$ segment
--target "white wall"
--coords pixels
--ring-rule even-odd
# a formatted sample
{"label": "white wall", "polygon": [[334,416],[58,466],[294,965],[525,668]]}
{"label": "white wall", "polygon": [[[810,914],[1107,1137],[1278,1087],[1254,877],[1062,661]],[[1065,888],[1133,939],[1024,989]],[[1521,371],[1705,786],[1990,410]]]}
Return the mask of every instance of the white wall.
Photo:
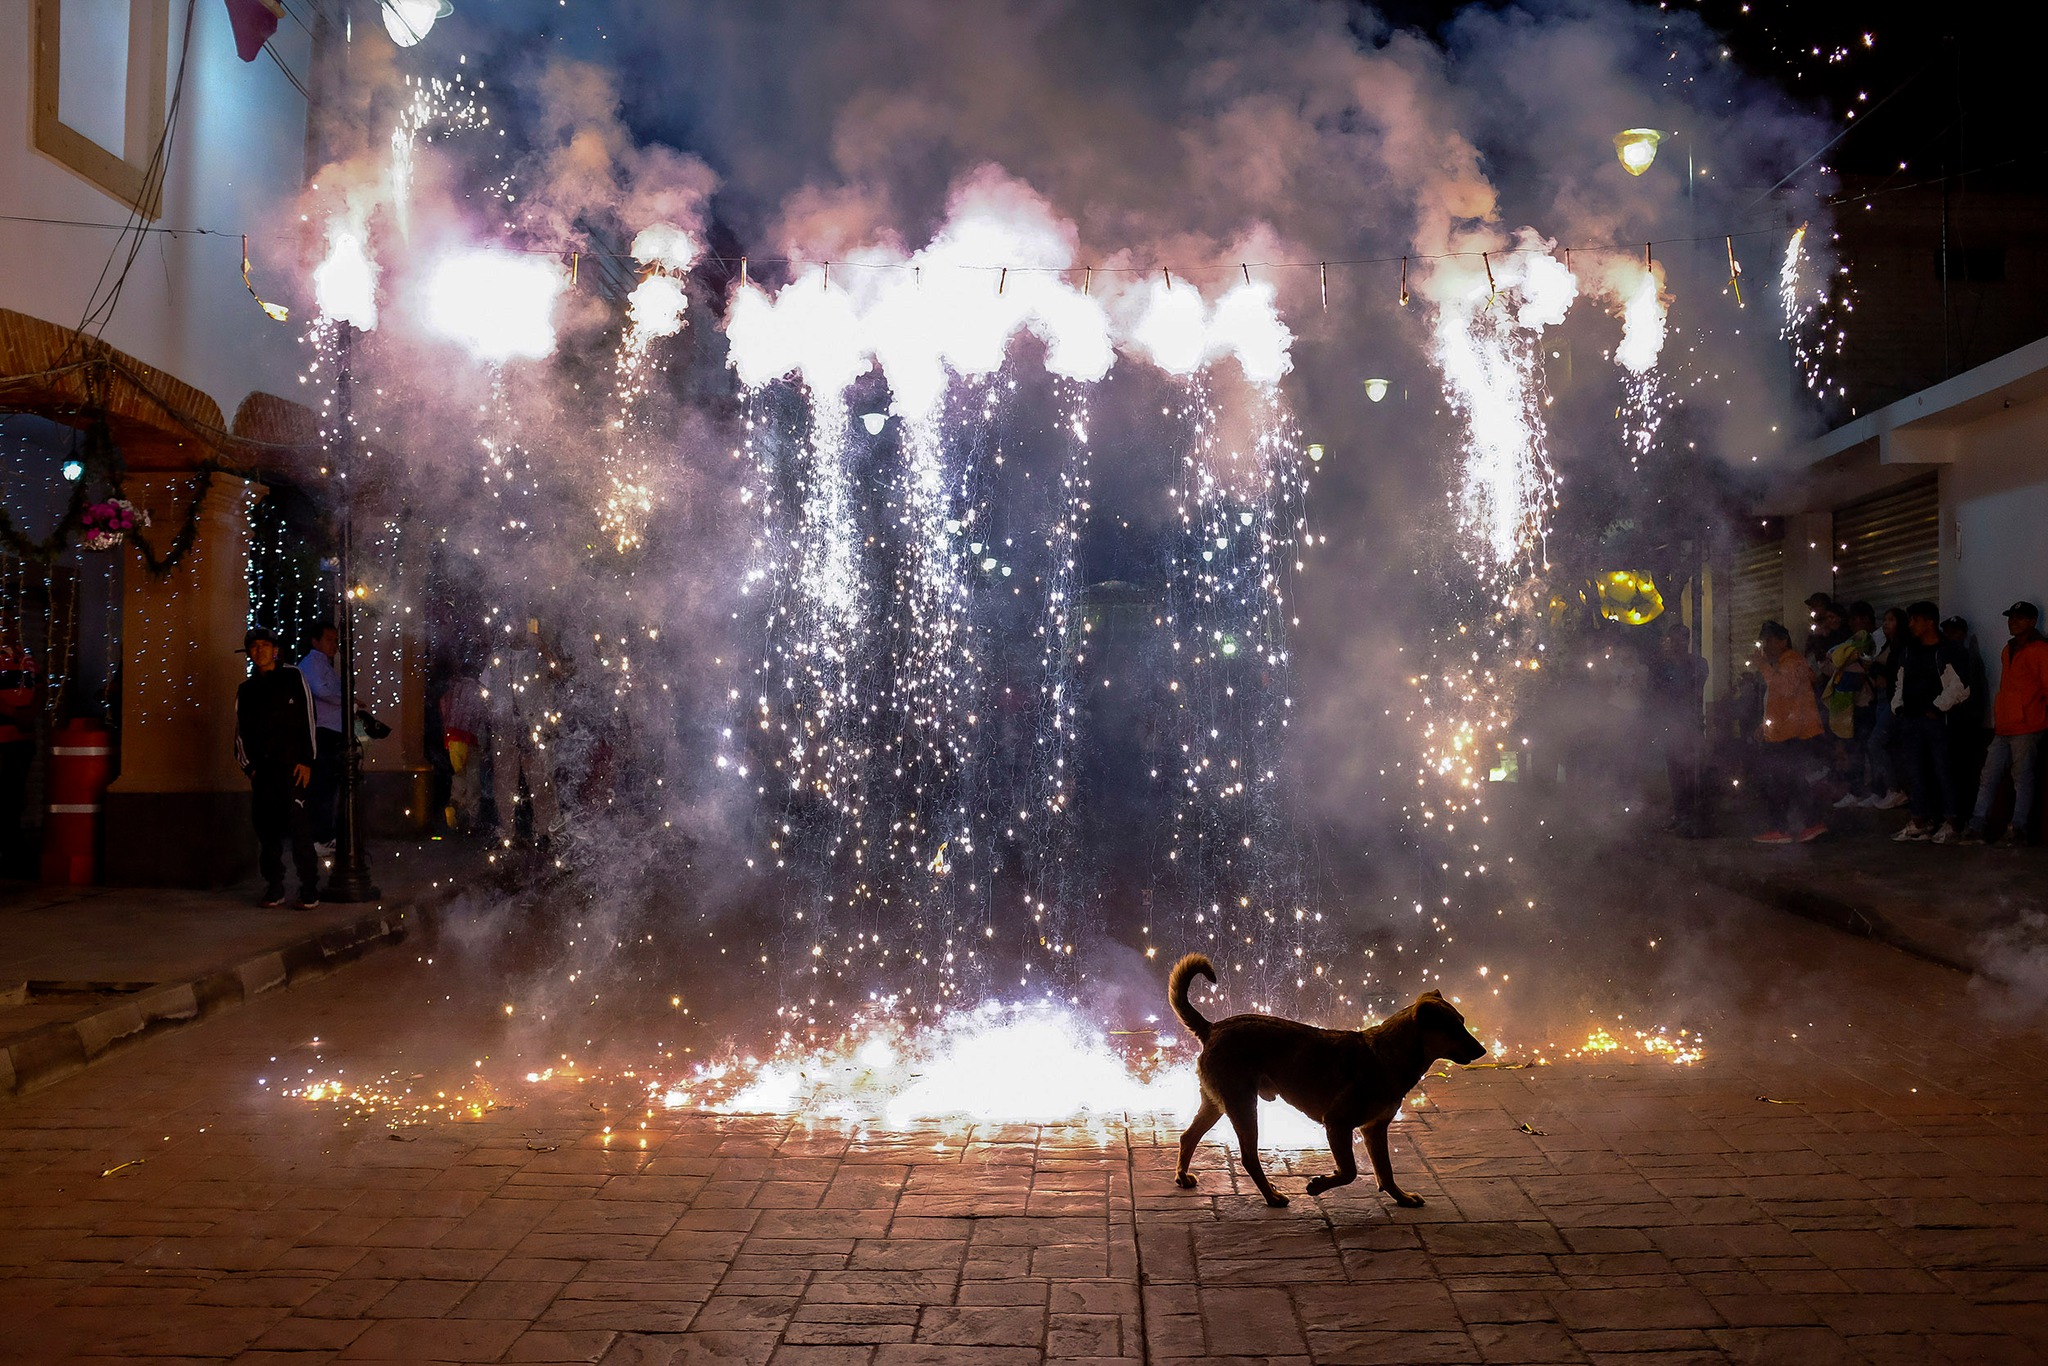
{"label": "white wall", "polygon": [[[232,234],[251,232],[258,258],[280,246],[276,232],[304,178],[306,104],[267,54],[246,65],[237,58],[226,8],[219,0],[170,0],[166,95],[173,88],[187,4],[196,4],[183,110],[165,183],[160,226],[213,228]],[[297,324],[279,325],[266,318],[241,285],[239,237],[151,236],[138,257],[104,340],[213,396],[228,418],[251,389],[292,394],[301,364]],[[127,205],[35,148],[31,122],[34,29],[31,0],[0,0],[0,214],[119,223],[128,217]],[[67,327],[78,323],[117,238],[114,232],[0,221],[0,305]],[[271,41],[301,80],[307,77],[311,38],[288,16]],[[300,304],[281,271],[259,265],[258,287],[273,303]]]}
{"label": "white wall", "polygon": [[1998,654],[2008,637],[2002,610],[2020,597],[2048,610],[2048,400],[2038,400],[2000,412],[1966,427],[1957,461],[1942,472],[1942,610],[1966,616],[1977,635],[1994,685],[1999,669]]}

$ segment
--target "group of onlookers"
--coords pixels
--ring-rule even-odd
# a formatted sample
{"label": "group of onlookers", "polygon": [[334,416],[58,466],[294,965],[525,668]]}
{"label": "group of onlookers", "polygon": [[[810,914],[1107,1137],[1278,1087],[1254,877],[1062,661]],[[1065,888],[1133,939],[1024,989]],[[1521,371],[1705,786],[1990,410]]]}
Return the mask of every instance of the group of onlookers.
{"label": "group of onlookers", "polygon": [[1773,845],[1813,840],[1828,831],[1822,808],[1834,792],[1833,807],[1910,808],[1910,820],[1893,839],[1982,845],[2007,777],[2015,793],[2010,817],[1999,844],[2030,842],[2044,735],[2048,735],[2048,651],[2034,603],[2019,600],[2005,611],[2009,639],[2003,650],[1995,700],[1968,623],[1924,601],[1876,616],[1868,603],[1843,604],[1819,593],[1806,600],[1815,620],[1802,649],[1794,647],[1789,630],[1772,620],[1759,632],[1758,665],[1765,695],[1754,769],[1768,824],[1756,841]]}

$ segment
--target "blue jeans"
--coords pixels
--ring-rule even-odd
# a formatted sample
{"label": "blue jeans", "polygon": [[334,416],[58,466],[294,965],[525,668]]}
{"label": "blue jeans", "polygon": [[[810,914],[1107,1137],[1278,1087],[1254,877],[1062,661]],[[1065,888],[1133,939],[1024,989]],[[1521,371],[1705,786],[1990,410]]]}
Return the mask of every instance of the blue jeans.
{"label": "blue jeans", "polygon": [[2042,751],[2048,732],[2034,732],[2008,736],[2000,735],[1993,737],[1984,763],[1970,828],[1979,834],[1985,833],[1990,811],[2000,783],[2010,770],[2014,791],[2014,802],[2010,827],[2015,834],[2026,834],[2031,827]]}
{"label": "blue jeans", "polygon": [[1947,718],[1940,715],[1898,717],[1899,742],[1910,784],[1911,811],[1914,819],[1923,825],[1962,820],[1961,794],[1957,791],[1951,764]]}
{"label": "blue jeans", "polygon": [[1895,790],[1902,790],[1904,785],[1899,776],[1896,750],[1898,743],[1898,719],[1887,702],[1876,707],[1872,727],[1866,739],[1866,774],[1864,790],[1881,796]]}

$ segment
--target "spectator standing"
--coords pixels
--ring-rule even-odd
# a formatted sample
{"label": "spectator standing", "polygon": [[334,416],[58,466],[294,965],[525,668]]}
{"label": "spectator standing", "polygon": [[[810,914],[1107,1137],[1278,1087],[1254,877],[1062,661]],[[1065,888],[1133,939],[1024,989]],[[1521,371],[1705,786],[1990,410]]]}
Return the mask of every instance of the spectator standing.
{"label": "spectator standing", "polygon": [[1879,629],[1873,636],[1873,651],[1866,667],[1874,704],[1871,728],[1865,747],[1865,791],[1857,805],[1879,809],[1894,809],[1908,802],[1899,755],[1897,718],[1892,706],[1898,665],[1908,639],[1905,614],[1901,607],[1886,608]]}
{"label": "spectator standing", "polygon": [[445,746],[451,769],[450,801],[447,816],[450,827],[467,834],[481,830],[482,771],[491,736],[490,717],[482,685],[472,669],[464,665],[441,694],[439,706]]}
{"label": "spectator standing", "polygon": [[1658,654],[1650,670],[1652,707],[1660,723],[1672,804],[1671,832],[1683,838],[1700,838],[1707,833],[1706,792],[1703,778],[1704,740],[1702,725],[1702,696],[1708,670],[1707,662],[1692,650],[1690,627],[1675,622],[1664,631]]}
{"label": "spectator standing", "polygon": [[1830,736],[1831,765],[1849,789],[1835,804],[1840,809],[1858,804],[1862,779],[1858,721],[1867,734],[1870,699],[1867,684],[1867,660],[1873,648],[1871,609],[1866,602],[1850,608],[1845,637],[1829,651],[1821,704]]}
{"label": "spectator standing", "polygon": [[274,634],[261,627],[247,631],[243,648],[252,666],[251,676],[240,685],[236,701],[236,757],[252,786],[252,816],[259,843],[259,866],[265,881],[262,905],[279,906],[285,901],[283,848],[289,841],[301,890],[295,905],[304,910],[318,905],[318,866],[312,840],[308,795],[316,756],[313,698],[299,669],[279,664],[279,649]]}
{"label": "spectator standing", "polygon": [[308,806],[317,854],[332,856],[337,826],[347,711],[338,666],[339,635],[336,626],[324,621],[315,626],[309,652],[296,664],[313,699],[316,747],[313,775],[308,791]]}
{"label": "spectator standing", "polygon": [[39,676],[34,655],[24,646],[0,643],[0,878],[16,875],[16,861],[23,856],[20,850],[29,776],[34,757]]}
{"label": "spectator standing", "polygon": [[[1965,700],[1948,713],[1950,757],[1958,799],[1966,805],[1977,784],[1990,738],[1989,711],[1992,695],[1981,649],[1965,618],[1958,615],[1944,619],[1941,624],[1942,638],[1956,647],[1962,659],[1958,670],[1969,693]],[[1960,811],[1956,819],[1960,830],[1963,816]]]}
{"label": "spectator standing", "polygon": [[2012,817],[2001,844],[2018,845],[2029,841],[2044,739],[2048,732],[2048,642],[2038,630],[2038,610],[2032,602],[2017,601],[2005,611],[2010,638],[2002,654],[2002,671],[1994,706],[1994,734],[1982,768],[1974,811],[1961,843],[1976,844],[1984,842],[1990,811],[2000,783],[2010,773],[2014,791]]}
{"label": "spectator standing", "polygon": [[1766,808],[1768,829],[1754,838],[1757,843],[1782,844],[1811,841],[1826,833],[1826,825],[1814,817],[1812,794],[1807,771],[1823,728],[1814,692],[1813,672],[1804,657],[1792,648],[1788,630],[1772,620],[1762,625],[1759,642],[1760,672],[1765,689],[1764,718],[1757,731],[1760,785]]}
{"label": "spectator standing", "polygon": [[1892,838],[1904,842],[1954,842],[1965,819],[1951,761],[1948,713],[1969,697],[1963,674],[1968,665],[1959,647],[1941,637],[1936,604],[1923,601],[1912,604],[1907,613],[1908,643],[1899,665],[1893,698],[1910,785],[1912,820]]}

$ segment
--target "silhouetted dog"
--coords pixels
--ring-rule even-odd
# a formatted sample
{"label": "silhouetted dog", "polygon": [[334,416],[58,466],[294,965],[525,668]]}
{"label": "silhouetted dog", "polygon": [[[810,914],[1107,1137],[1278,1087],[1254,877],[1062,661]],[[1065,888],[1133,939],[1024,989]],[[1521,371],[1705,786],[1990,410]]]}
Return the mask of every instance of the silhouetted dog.
{"label": "silhouetted dog", "polygon": [[1236,1131],[1242,1163],[1270,1206],[1285,1206],[1289,1200],[1275,1191],[1262,1168],[1257,1147],[1257,1101],[1281,1098],[1324,1125],[1337,1170],[1306,1183],[1309,1195],[1351,1183],[1357,1176],[1352,1132],[1363,1128],[1378,1187],[1402,1206],[1420,1206],[1424,1200],[1399,1189],[1391,1170],[1387,1127],[1406,1096],[1435,1059],[1469,1063],[1483,1056],[1487,1049],[1468,1030],[1460,1013],[1434,989],[1380,1024],[1362,1031],[1328,1030],[1273,1016],[1242,1013],[1211,1023],[1191,1006],[1188,992],[1194,976],[1217,980],[1212,964],[1202,955],[1187,955],[1172,968],[1169,990],[1173,1013],[1204,1045],[1197,1064],[1201,1090],[1201,1108],[1181,1138],[1177,1185],[1195,1187],[1188,1167],[1198,1144],[1219,1118],[1228,1115]]}

